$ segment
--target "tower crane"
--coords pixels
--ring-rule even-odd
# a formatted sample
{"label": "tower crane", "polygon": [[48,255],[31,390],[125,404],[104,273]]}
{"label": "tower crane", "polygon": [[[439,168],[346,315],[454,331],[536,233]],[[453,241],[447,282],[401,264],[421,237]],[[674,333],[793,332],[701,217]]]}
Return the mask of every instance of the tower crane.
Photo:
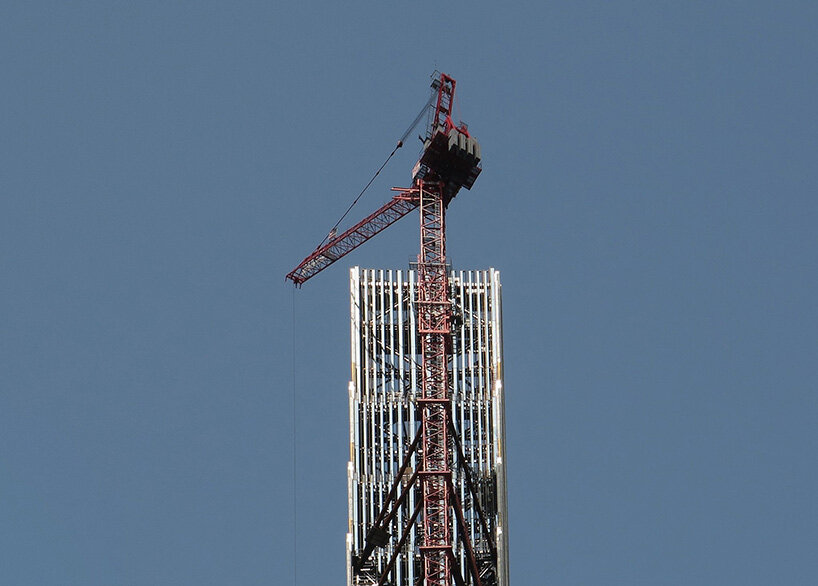
{"label": "tower crane", "polygon": [[[474,585],[491,586],[496,565],[496,551],[462,452],[462,443],[452,421],[452,402],[449,371],[452,342],[452,313],[446,260],[445,229],[445,210],[461,188],[470,189],[481,171],[480,145],[463,123],[456,125],[452,119],[456,82],[450,75],[435,72],[428,108],[432,108],[420,156],[412,171],[412,185],[408,188],[393,188],[395,195],[379,209],[340,234],[333,230],[324,242],[285,277],[299,286],[418,207],[420,212],[420,249],[417,266],[417,331],[421,344],[421,392],[416,401],[420,426],[374,525],[367,530],[366,545],[353,559],[353,571],[360,571],[376,547],[386,547],[391,537],[389,528],[400,507],[407,506],[407,493],[416,489],[420,495],[416,509],[406,515],[410,521],[397,539],[394,554],[376,584],[384,586],[398,551],[404,546],[411,526],[418,521],[423,585],[428,586]],[[481,518],[478,529],[491,546],[494,560],[476,556],[470,540],[462,507],[453,483],[453,465],[466,466],[462,475]],[[454,550],[452,525],[456,524],[467,564],[461,568]],[[403,482],[411,456],[417,451],[420,465],[407,484]],[[395,150],[402,146],[402,138]]]}

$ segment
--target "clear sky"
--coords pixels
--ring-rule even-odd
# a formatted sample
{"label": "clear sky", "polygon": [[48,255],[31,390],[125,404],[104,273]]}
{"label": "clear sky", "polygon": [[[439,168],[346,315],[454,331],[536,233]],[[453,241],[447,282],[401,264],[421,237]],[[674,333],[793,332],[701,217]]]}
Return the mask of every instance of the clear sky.
{"label": "clear sky", "polygon": [[[483,144],[484,172],[450,207],[448,245],[455,269],[498,268],[503,278],[512,582],[521,585],[812,586],[818,582],[818,241],[818,122],[818,8],[815,2],[302,2],[9,1],[0,11],[0,584],[12,586],[293,585],[343,584],[346,495],[349,266],[405,268],[418,247],[416,215],[405,219],[295,292],[282,278],[320,241],[391,149],[426,98],[430,73],[439,68],[458,79],[458,113]],[[357,220],[386,201],[392,185],[407,186],[420,143],[410,140],[349,217]]]}

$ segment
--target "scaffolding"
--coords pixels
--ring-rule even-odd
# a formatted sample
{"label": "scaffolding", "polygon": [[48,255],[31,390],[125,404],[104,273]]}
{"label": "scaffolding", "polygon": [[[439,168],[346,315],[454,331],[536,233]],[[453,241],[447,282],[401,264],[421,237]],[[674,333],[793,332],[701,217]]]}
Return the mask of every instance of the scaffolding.
{"label": "scaffolding", "polygon": [[[422,393],[422,341],[418,325],[417,271],[359,269],[350,270],[351,320],[351,378],[349,386],[350,459],[348,467],[349,525],[346,542],[348,586],[414,586],[423,575],[423,533],[419,522],[422,483],[415,482],[422,458],[417,451]],[[453,432],[447,444],[453,454],[451,473],[452,496],[463,518],[445,520],[452,535],[453,553],[459,568],[474,567],[463,583],[476,584],[475,575],[479,575],[480,586],[508,586],[508,556],[504,429],[501,286],[497,270],[448,271],[448,295],[451,302],[451,349],[446,354],[447,385],[450,390]],[[383,529],[373,535],[372,527],[384,527],[383,516],[388,509],[392,538]],[[390,500],[404,505],[391,507]]]}

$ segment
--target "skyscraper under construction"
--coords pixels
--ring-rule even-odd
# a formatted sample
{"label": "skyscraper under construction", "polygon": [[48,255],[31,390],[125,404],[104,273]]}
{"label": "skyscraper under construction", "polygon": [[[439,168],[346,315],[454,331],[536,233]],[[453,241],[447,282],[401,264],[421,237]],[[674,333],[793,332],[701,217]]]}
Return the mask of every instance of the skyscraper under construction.
{"label": "skyscraper under construction", "polygon": [[[349,388],[350,460],[348,464],[349,527],[346,541],[348,586],[413,586],[423,582],[423,533],[417,519],[422,507],[421,483],[415,481],[422,468],[417,448],[422,434],[418,405],[422,402],[421,340],[418,332],[417,271],[354,269],[350,270],[351,332],[351,377]],[[501,286],[498,272],[491,269],[475,271],[448,271],[452,347],[447,352],[447,383],[451,396],[451,461],[452,513],[446,520],[452,531],[452,567],[463,568],[463,574],[454,576],[455,583],[480,584],[484,586],[508,586],[507,510],[505,464]]]}
{"label": "skyscraper under construction", "polygon": [[347,573],[349,586],[508,586],[507,519],[505,479],[501,312],[499,275],[495,270],[453,272],[446,258],[446,209],[461,189],[470,190],[482,170],[480,144],[465,123],[452,120],[456,82],[450,75],[434,72],[429,100],[374,176],[347,210],[351,209],[425,115],[428,121],[422,151],[412,171],[412,187],[392,189],[397,193],[380,208],[339,235],[336,229],[346,215],[346,211],[316,249],[287,275],[297,287],[417,208],[420,221],[420,250],[415,267],[407,272],[351,269],[352,337],[352,365],[350,386],[349,532],[347,538]]}

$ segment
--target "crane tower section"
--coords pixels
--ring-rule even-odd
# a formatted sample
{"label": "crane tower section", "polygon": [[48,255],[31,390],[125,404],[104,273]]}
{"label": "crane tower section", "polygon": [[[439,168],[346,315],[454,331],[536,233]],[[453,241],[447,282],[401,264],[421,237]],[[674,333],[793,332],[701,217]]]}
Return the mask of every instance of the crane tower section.
{"label": "crane tower section", "polygon": [[[422,258],[416,270],[404,271],[351,269],[350,285],[351,305],[351,380],[349,384],[350,433],[350,460],[348,465],[349,531],[347,538],[347,586],[413,586],[430,581],[430,572],[445,572],[457,584],[508,586],[506,481],[505,477],[501,286],[497,270],[451,272],[445,265],[443,282],[435,275],[431,285],[424,283]],[[421,289],[437,286],[433,282],[442,282],[448,306],[438,315]],[[429,353],[444,343],[447,348],[436,358]]]}

